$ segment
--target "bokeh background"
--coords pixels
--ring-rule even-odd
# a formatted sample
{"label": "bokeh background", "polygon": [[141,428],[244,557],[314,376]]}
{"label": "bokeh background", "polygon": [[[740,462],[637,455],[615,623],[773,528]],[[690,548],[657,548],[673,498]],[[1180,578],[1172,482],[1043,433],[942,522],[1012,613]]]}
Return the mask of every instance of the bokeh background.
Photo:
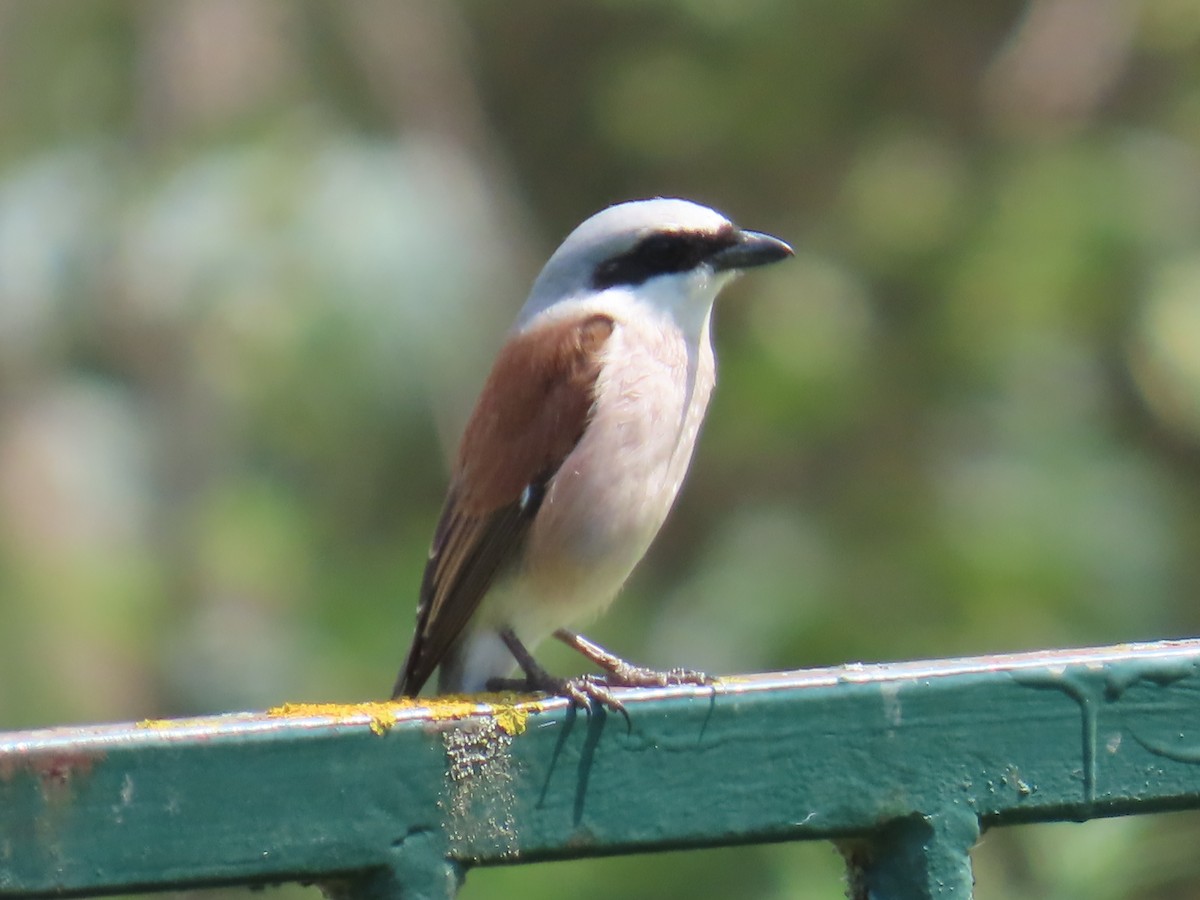
{"label": "bokeh background", "polygon": [[[265,707],[282,701],[381,698],[403,654],[449,455],[491,357],[542,260],[577,221],[615,200],[661,194],[693,197],[796,244],[797,258],[728,289],[715,316],[721,380],[685,494],[656,547],[593,636],[635,660],[727,672],[1098,643],[1200,634],[1200,6],[1192,0],[1033,0],[1001,3],[759,0],[436,2],[233,0],[0,2],[0,728]],[[1200,898],[1200,817],[1182,815],[993,831],[975,853],[979,898]],[[840,897],[840,862],[830,846],[785,845],[472,872],[463,897]],[[317,897],[291,886],[272,896]]]}

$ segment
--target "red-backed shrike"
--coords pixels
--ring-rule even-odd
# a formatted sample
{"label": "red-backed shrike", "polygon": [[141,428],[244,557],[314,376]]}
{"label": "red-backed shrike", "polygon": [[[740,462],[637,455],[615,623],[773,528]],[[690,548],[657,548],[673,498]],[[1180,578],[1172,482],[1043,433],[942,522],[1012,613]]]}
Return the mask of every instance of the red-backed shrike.
{"label": "red-backed shrike", "polygon": [[[530,687],[617,706],[607,687],[704,680],[703,676],[679,670],[663,674],[629,665],[564,627],[597,615],[611,602],[662,526],[686,474],[715,379],[709,320],[718,291],[742,270],[779,261],[793,254],[788,245],[772,236],[739,229],[715,210],[680,199],[651,199],[618,204],[595,214],[575,229],[546,263],[496,360],[467,425],[421,587],[415,634],[393,695],[415,695],[439,665],[439,693],[476,692],[499,682],[519,664]],[[552,678],[536,663],[528,650],[552,633],[607,670],[607,677]]]}

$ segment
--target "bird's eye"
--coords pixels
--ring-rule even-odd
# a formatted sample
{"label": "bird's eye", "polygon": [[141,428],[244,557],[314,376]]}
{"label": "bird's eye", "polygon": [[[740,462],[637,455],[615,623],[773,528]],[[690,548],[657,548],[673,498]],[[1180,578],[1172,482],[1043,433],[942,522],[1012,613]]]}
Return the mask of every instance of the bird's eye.
{"label": "bird's eye", "polygon": [[641,242],[636,249],[636,254],[647,270],[665,273],[684,271],[692,268],[701,261],[700,248],[696,242],[679,235],[655,235]]}

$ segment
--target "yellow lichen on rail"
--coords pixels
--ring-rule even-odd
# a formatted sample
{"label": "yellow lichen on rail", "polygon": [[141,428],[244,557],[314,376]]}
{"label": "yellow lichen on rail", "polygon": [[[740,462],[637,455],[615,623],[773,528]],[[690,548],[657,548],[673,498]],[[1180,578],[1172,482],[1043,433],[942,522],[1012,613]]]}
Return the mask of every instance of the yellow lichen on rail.
{"label": "yellow lichen on rail", "polygon": [[226,718],[220,715],[211,715],[198,717],[173,719],[143,719],[134,723],[134,727],[141,730],[162,730],[186,728],[217,728],[225,724]]}
{"label": "yellow lichen on rail", "polygon": [[420,705],[412,701],[381,702],[380,701],[353,703],[287,703],[268,709],[267,715],[272,718],[327,718],[343,721],[367,717],[371,731],[382,736],[396,723],[398,714],[402,709],[413,708]]}
{"label": "yellow lichen on rail", "polygon": [[154,730],[177,726],[177,721],[168,719],[144,719],[135,723],[134,727],[138,729]]}
{"label": "yellow lichen on rail", "polygon": [[492,716],[501,730],[510,735],[517,735],[524,731],[529,713],[542,709],[538,701],[517,702],[516,695],[506,694],[464,695],[437,697],[420,700],[408,698],[396,700],[353,703],[286,703],[268,710],[267,715],[274,718],[297,717],[325,717],[342,721],[366,717],[372,732],[381,736],[394,726],[400,712],[418,708],[428,710],[429,718],[438,721],[455,720],[477,715]]}
{"label": "yellow lichen on rail", "polygon": [[429,709],[431,718],[438,720],[454,720],[476,715],[484,715],[492,717],[501,731],[512,736],[524,733],[529,714],[544,709],[543,702],[536,700],[519,700],[520,695],[508,692],[468,695],[448,695],[428,698],[421,703]]}
{"label": "yellow lichen on rail", "polygon": [[494,705],[493,714],[499,728],[506,733],[514,736],[524,732],[530,710],[538,708],[536,704],[507,704],[507,705]]}
{"label": "yellow lichen on rail", "polygon": [[492,717],[501,731],[514,736],[523,733],[530,713],[541,711],[544,707],[540,700],[520,700],[519,695],[508,692],[469,695],[459,694],[427,698],[423,703],[430,711],[430,717],[436,720],[454,720],[476,715],[484,715]]}

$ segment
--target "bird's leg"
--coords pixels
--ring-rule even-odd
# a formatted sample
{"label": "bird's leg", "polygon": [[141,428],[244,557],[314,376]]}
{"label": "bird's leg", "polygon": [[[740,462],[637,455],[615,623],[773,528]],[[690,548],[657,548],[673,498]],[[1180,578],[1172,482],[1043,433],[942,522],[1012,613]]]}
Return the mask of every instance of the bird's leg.
{"label": "bird's leg", "polygon": [[577,705],[590,709],[594,702],[624,715],[628,721],[628,714],[623,704],[613,695],[608,685],[586,677],[562,678],[552,675],[540,665],[511,629],[506,628],[500,631],[499,635],[514,657],[525,676],[525,680],[514,683],[510,680],[496,678],[489,683],[489,687],[519,687],[564,696]]}
{"label": "bird's leg", "polygon": [[602,682],[610,686],[643,687],[661,687],[686,684],[709,685],[714,682],[714,678],[702,672],[679,668],[663,671],[656,670],[631,664],[583,636],[566,629],[559,629],[553,634],[556,638],[575,650],[609,674]]}

